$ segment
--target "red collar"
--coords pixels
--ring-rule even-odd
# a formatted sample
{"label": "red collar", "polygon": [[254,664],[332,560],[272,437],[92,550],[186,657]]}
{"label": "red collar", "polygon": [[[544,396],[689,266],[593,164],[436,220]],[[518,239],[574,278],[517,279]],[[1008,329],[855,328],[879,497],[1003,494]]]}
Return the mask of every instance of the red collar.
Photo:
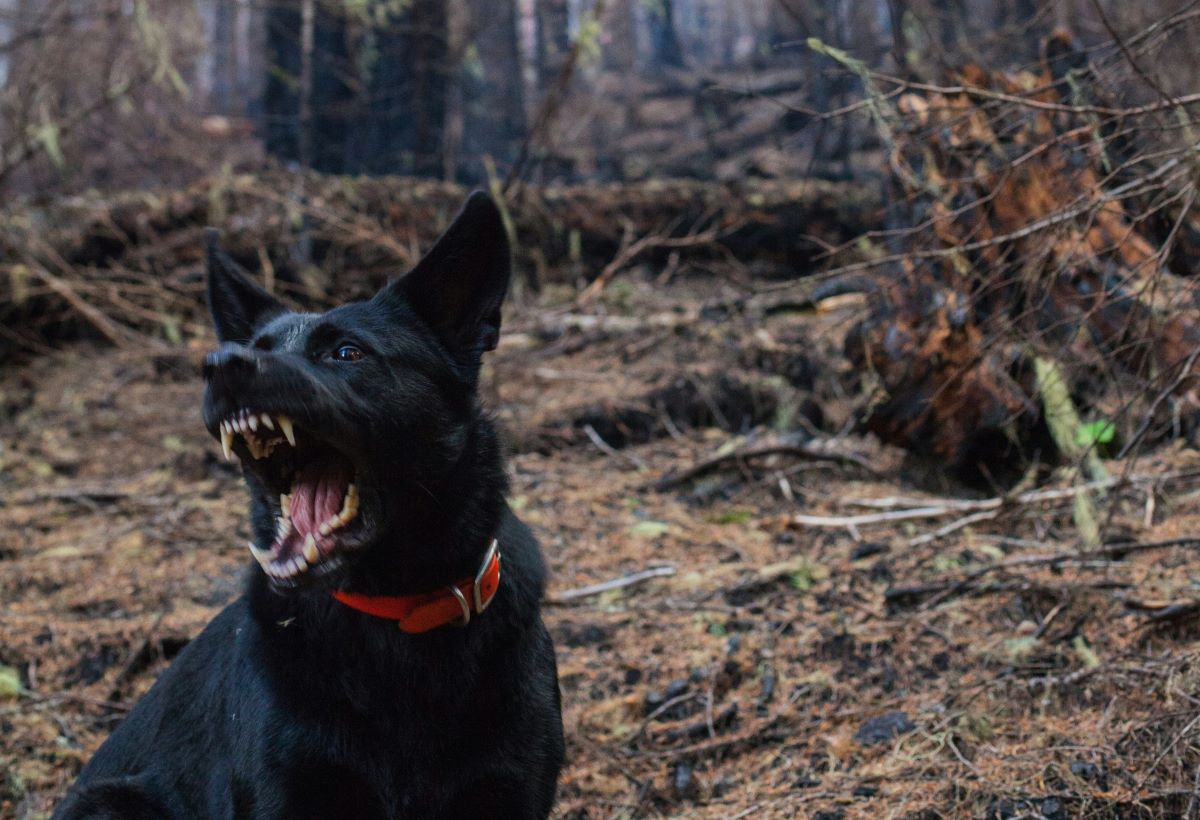
{"label": "red collar", "polygon": [[338,591],[331,593],[336,600],[356,610],[378,617],[396,621],[399,630],[412,634],[422,633],[452,623],[463,626],[469,623],[472,614],[482,614],[492,601],[499,588],[500,576],[500,554],[498,541],[493,539],[476,575],[437,591],[423,594],[396,596],[374,596]]}

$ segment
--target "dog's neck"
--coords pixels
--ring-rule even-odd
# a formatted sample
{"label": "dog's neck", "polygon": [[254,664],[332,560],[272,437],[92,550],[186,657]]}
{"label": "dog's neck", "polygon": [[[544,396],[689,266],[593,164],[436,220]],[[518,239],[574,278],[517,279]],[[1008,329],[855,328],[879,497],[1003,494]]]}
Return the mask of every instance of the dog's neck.
{"label": "dog's neck", "polygon": [[506,505],[507,482],[496,433],[485,419],[479,418],[468,430],[461,457],[454,467],[436,482],[425,482],[409,488],[398,501],[396,523],[358,566],[362,571],[351,574],[350,583],[356,592],[367,594],[422,594],[475,573],[496,532]]}

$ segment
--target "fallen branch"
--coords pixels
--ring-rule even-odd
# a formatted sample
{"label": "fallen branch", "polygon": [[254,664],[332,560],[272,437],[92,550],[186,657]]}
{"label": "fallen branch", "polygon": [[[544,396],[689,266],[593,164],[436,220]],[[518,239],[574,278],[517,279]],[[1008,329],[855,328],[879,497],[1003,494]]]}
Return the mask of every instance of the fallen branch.
{"label": "fallen branch", "polygon": [[610,580],[591,585],[548,594],[545,600],[550,604],[566,604],[579,599],[588,597],[612,590],[632,586],[654,578],[673,576],[676,572],[675,566],[662,566],[648,569]]}
{"label": "fallen branch", "polygon": [[614,448],[603,439],[591,424],[584,424],[583,429],[584,433],[595,446],[609,457],[626,460],[639,470],[645,470],[650,467],[644,460],[631,453],[623,453]]}
{"label": "fallen branch", "polygon": [[692,232],[682,237],[672,237],[661,234],[649,234],[635,241],[629,241],[627,233],[616,255],[590,284],[576,298],[574,303],[577,307],[585,305],[594,299],[604,288],[611,279],[643,253],[649,250],[662,248],[679,249],[711,245],[724,236],[739,229],[746,223],[742,220],[723,229],[712,228],[702,232]]}
{"label": "fallen branch", "polygon": [[908,543],[910,547],[931,543],[957,531],[976,523],[996,518],[999,514],[999,510],[986,510],[984,511],[976,512],[958,519],[931,532],[910,539]]}
{"label": "fallen branch", "polygon": [[1096,581],[1062,582],[1051,584],[1025,580],[1006,582],[982,583],[975,581],[963,581],[890,588],[884,592],[885,603],[891,607],[900,608],[913,605],[925,595],[934,595],[918,608],[925,611],[953,596],[966,593],[989,594],[1017,591],[1050,591],[1059,592],[1076,589],[1124,590],[1134,588],[1132,583],[1102,579]]}
{"label": "fallen branch", "polygon": [[1120,486],[1128,486],[1197,476],[1196,471],[1181,471],[1173,473],[1124,477],[1116,476],[1067,488],[1030,491],[1010,497],[996,497],[974,501],[964,500],[947,500],[941,503],[920,507],[849,516],[828,516],[797,514],[792,517],[793,523],[803,526],[832,528],[839,527],[849,528],[875,524],[935,518],[963,512],[996,511],[1006,507],[1017,507],[1043,502],[1056,502],[1075,498],[1079,490],[1109,489]]}
{"label": "fallen branch", "polygon": [[1098,558],[1119,558],[1132,553],[1174,547],[1200,547],[1200,537],[1185,537],[1154,542],[1132,543],[1111,543],[1095,549],[1062,551],[1045,555],[1029,555],[1015,556],[994,564],[983,567],[954,582],[930,585],[924,589],[911,587],[906,590],[910,594],[937,593],[922,605],[922,609],[929,609],[949,598],[975,588],[978,581],[989,573],[1012,568],[1051,565],[1073,560],[1094,560]]}
{"label": "fallen branch", "polygon": [[879,472],[861,455],[854,453],[843,453],[819,448],[807,443],[777,443],[749,446],[707,458],[678,473],[665,476],[653,484],[652,488],[660,492],[679,486],[729,463],[776,455],[787,455],[808,460],[832,462],[859,467],[874,476],[879,476]]}
{"label": "fallen branch", "polygon": [[35,276],[43,281],[47,287],[60,297],[77,313],[115,346],[120,347],[130,340],[128,332],[124,332],[111,320],[100,311],[85,301],[63,280],[43,268],[35,266],[27,269]]}

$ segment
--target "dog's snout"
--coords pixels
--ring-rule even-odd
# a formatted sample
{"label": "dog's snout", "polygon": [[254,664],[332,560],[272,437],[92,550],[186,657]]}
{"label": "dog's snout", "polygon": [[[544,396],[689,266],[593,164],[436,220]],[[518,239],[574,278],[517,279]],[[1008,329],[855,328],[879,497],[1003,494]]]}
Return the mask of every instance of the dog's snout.
{"label": "dog's snout", "polygon": [[229,382],[252,376],[258,369],[257,356],[254,351],[237,344],[226,342],[206,356],[203,366],[203,376],[205,380],[211,382],[219,378]]}

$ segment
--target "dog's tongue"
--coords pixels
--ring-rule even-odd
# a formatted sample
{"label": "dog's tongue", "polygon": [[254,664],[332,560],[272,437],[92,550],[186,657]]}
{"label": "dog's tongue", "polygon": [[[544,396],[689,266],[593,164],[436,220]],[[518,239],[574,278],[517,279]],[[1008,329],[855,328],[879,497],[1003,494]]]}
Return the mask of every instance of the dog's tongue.
{"label": "dog's tongue", "polygon": [[347,489],[352,476],[345,468],[335,463],[327,462],[308,466],[298,475],[292,489],[290,509],[293,528],[302,541],[309,533],[317,535],[320,525],[334,516],[341,510]]}

